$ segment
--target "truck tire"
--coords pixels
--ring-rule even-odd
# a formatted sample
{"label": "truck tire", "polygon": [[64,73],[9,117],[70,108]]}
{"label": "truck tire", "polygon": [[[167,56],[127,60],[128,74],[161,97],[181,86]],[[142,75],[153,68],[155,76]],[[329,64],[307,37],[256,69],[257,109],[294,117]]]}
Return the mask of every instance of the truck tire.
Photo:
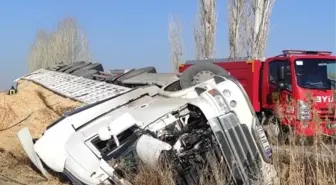
{"label": "truck tire", "polygon": [[155,73],[157,72],[155,67],[149,66],[151,67],[147,67],[134,70],[128,72],[122,75],[118,78],[116,79],[117,83],[122,83],[123,80],[126,80],[139,75],[146,73]]}
{"label": "truck tire", "polygon": [[183,89],[193,86],[212,78],[214,75],[225,76],[223,77],[228,77],[230,76],[228,72],[226,70],[219,66],[215,64],[209,63],[200,63],[192,65],[188,68],[181,74],[180,79],[180,84]]}
{"label": "truck tire", "polygon": [[94,63],[87,65],[83,67],[72,72],[71,74],[75,75],[84,71],[92,70],[103,71],[104,71],[103,67],[101,63]]}
{"label": "truck tire", "polygon": [[80,62],[75,62],[67,65],[58,69],[57,71],[59,72],[63,72],[68,69],[72,67],[74,67],[78,65],[80,65],[84,63],[84,61],[78,61]]}
{"label": "truck tire", "polygon": [[78,65],[76,65],[65,70],[64,73],[70,74],[76,70],[78,70],[86,66],[92,64],[89,62],[86,62],[82,63]]}

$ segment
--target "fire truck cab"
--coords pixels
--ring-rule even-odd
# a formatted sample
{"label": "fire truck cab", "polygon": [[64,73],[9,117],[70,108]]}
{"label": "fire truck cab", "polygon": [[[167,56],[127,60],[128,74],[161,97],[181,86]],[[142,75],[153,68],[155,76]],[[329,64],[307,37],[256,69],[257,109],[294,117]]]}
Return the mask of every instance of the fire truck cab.
{"label": "fire truck cab", "polygon": [[[276,137],[281,137],[290,127],[296,135],[305,136],[313,136],[318,133],[329,136],[335,136],[336,130],[335,100],[336,70],[336,56],[332,55],[332,52],[326,51],[285,50],[284,50],[282,54],[268,58],[264,61],[258,60],[250,60],[246,58],[234,59],[223,59],[199,60],[188,61],[180,66],[179,72],[182,72],[188,68],[193,67],[193,64],[201,62],[210,62],[225,69],[229,74],[237,79],[245,89],[261,122],[265,125],[265,129],[267,133],[273,132]],[[211,69],[206,69],[202,73],[210,77],[217,70]],[[200,74],[194,74],[194,78],[199,78]]]}

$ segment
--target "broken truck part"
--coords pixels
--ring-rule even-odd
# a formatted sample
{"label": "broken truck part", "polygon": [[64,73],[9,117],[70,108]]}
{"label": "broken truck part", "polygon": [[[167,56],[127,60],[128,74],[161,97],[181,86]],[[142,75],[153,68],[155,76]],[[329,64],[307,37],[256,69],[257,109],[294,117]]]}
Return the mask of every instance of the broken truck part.
{"label": "broken truck part", "polygon": [[[245,91],[241,85],[235,78],[225,75],[225,70],[221,69],[197,84],[182,89],[179,78],[162,87],[154,85],[146,85],[130,89],[112,97],[67,113],[48,128],[34,144],[27,128],[19,131],[18,136],[23,147],[29,158],[42,173],[47,176],[47,169],[63,173],[76,185],[121,184],[119,185],[132,183],[124,176],[122,166],[114,161],[127,158],[135,167],[135,171],[140,162],[153,166],[158,166],[163,159],[171,164],[173,169],[179,172],[175,183],[183,185],[198,185],[201,169],[213,162],[219,163],[224,162],[224,168],[228,169],[231,183],[236,184],[277,184],[279,179],[272,163],[272,151],[267,139]],[[184,75],[184,84],[188,74]]]}

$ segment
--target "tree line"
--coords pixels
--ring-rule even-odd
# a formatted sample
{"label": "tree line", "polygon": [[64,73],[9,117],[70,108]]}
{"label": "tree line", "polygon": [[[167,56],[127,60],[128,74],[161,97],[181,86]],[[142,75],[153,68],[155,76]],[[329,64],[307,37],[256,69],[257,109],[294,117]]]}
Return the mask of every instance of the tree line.
{"label": "tree line", "polygon": [[[247,57],[251,59],[260,59],[264,58],[269,30],[270,18],[275,0],[228,0],[227,6],[228,22],[228,32],[229,58],[243,57]],[[89,48],[89,43],[87,37],[75,18],[65,18],[58,23],[55,31],[49,32],[41,29],[37,32],[34,43],[31,46],[28,58],[28,65],[29,73],[41,68],[45,68],[60,63],[68,64],[77,61],[88,61],[93,62],[93,58]],[[194,29],[195,55],[195,59],[213,59],[215,56],[215,42],[217,19],[217,0],[198,0],[198,4]],[[179,64],[184,63],[184,53],[182,33],[182,25],[181,20],[169,14],[168,27],[168,40],[170,51],[170,60],[173,70],[177,71]]]}

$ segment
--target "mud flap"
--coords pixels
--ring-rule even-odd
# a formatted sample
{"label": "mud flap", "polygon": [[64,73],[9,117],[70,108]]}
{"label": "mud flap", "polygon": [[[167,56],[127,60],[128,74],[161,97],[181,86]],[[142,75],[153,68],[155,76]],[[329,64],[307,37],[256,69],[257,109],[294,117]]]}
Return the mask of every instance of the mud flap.
{"label": "mud flap", "polygon": [[18,132],[18,137],[21,144],[25,152],[29,158],[33,163],[41,172],[47,179],[49,175],[48,173],[44,168],[41,161],[37,155],[34,149],[34,146],[32,137],[27,127],[25,127]]}

